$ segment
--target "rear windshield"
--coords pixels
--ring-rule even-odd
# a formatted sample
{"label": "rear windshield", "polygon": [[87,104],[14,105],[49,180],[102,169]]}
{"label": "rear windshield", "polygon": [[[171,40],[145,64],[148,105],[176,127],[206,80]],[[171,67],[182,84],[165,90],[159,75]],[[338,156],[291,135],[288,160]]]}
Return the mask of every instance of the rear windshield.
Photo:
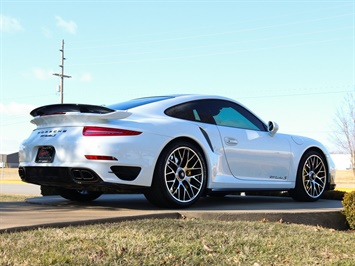
{"label": "rear windshield", "polygon": [[155,96],[153,97],[149,97],[133,99],[128,101],[110,105],[108,106],[107,107],[114,110],[127,110],[136,107],[164,100],[173,98],[173,96]]}

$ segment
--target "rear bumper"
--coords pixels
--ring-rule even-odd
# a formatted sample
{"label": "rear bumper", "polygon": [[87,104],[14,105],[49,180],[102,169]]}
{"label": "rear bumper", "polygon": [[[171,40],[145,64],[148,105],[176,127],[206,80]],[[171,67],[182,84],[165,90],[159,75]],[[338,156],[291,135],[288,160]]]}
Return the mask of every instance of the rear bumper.
{"label": "rear bumper", "polygon": [[95,191],[112,192],[124,189],[128,189],[130,190],[143,188],[139,186],[132,186],[123,184],[106,182],[102,180],[98,174],[94,171],[90,169],[86,168],[58,167],[39,167],[27,166],[25,167],[19,167],[19,175],[24,182],[40,185],[68,188],[69,189],[75,189],[79,190],[83,189]]}

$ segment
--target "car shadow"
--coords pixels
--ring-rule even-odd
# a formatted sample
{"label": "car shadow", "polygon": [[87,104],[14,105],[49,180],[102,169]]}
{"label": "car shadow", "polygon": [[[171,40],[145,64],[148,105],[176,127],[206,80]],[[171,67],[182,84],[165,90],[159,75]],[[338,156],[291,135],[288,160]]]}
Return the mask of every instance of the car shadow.
{"label": "car shadow", "polygon": [[[325,209],[325,210],[342,208],[342,205],[340,201],[325,200],[319,200],[315,202],[297,202],[288,197],[262,196],[242,196],[231,195],[223,197],[204,197],[200,199],[192,206],[183,210],[196,211],[200,210],[205,211],[263,211],[267,210],[276,211],[293,209],[294,210],[300,210]],[[111,194],[107,195],[103,195],[99,198],[90,202],[80,202],[70,201],[58,196],[49,196],[30,198],[26,200],[27,203],[58,207],[86,208],[95,209],[105,209],[118,210],[122,209],[129,210],[174,210],[157,207],[148,202],[142,194]]]}

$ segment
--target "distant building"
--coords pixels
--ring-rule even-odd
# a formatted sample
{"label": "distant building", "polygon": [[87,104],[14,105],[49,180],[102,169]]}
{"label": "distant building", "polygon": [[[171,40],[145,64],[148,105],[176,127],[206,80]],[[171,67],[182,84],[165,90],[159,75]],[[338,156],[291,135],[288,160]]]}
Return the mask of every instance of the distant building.
{"label": "distant building", "polygon": [[336,166],[336,169],[341,170],[345,170],[352,169],[351,158],[350,154],[330,154],[330,155]]}
{"label": "distant building", "polygon": [[17,168],[19,165],[19,154],[17,151],[16,153],[8,154],[0,154],[0,167]]}

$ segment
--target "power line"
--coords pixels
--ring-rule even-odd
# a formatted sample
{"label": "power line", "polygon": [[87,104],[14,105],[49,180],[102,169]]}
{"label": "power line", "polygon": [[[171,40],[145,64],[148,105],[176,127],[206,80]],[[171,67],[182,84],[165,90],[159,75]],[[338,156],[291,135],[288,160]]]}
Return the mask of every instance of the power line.
{"label": "power line", "polygon": [[71,64],[71,66],[79,66],[83,65],[87,66],[100,65],[107,65],[129,63],[156,62],[163,61],[179,60],[184,59],[189,59],[205,57],[229,55],[234,54],[241,54],[246,52],[261,51],[271,50],[285,48],[296,47],[313,44],[331,43],[331,42],[348,40],[354,37],[345,37],[343,38],[330,39],[324,40],[310,41],[298,43],[285,44],[281,44],[273,46],[265,47],[267,46],[256,48],[248,48],[238,49],[227,51],[217,51],[191,54],[189,55],[173,55],[162,57],[150,58],[128,59],[116,60],[108,62],[106,61],[86,63],[75,64]]}

